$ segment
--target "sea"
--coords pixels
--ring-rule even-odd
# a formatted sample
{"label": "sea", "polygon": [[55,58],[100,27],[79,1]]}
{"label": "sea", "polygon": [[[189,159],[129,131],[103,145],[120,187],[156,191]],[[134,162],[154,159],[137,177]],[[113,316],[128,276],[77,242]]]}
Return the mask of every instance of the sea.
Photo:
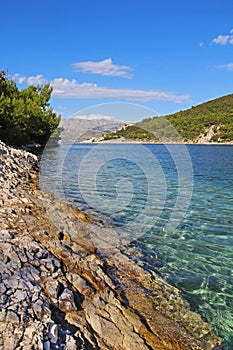
{"label": "sea", "polygon": [[201,314],[202,318],[211,324],[216,334],[223,338],[227,349],[233,349],[233,146],[229,145],[133,144],[90,144],[80,143],[46,147],[41,160],[40,184],[41,188],[68,202],[72,203],[82,210],[95,216],[129,237],[129,246],[135,246],[141,253],[140,259],[146,268],[154,271],[172,285],[178,288],[193,310]]}

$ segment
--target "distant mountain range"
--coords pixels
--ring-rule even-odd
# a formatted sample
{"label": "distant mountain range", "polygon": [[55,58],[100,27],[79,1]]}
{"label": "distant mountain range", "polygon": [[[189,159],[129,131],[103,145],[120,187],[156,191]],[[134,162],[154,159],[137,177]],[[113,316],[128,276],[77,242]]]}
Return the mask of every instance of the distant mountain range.
{"label": "distant mountain range", "polygon": [[115,131],[122,127],[125,123],[120,121],[116,121],[107,119],[87,119],[75,117],[76,118],[62,119],[60,122],[59,127],[63,129],[60,136],[61,138],[61,142],[83,142],[92,141],[96,138],[100,138],[104,134]]}
{"label": "distant mountain range", "polygon": [[229,143],[233,142],[233,93],[201,104],[184,111],[181,111],[171,115],[149,118],[145,119],[140,122],[124,127],[119,130],[103,135],[104,140],[122,139],[135,141],[148,142],[179,142],[202,143],[209,143],[218,142]]}

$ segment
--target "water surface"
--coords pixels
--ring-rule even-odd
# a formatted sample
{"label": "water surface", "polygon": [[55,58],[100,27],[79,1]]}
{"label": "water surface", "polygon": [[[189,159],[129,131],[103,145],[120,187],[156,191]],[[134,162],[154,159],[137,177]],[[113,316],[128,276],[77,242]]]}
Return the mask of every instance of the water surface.
{"label": "water surface", "polygon": [[[187,154],[183,152],[183,146],[175,145],[172,152],[163,145],[103,145],[97,149],[95,145],[83,144],[69,145],[63,144],[58,147],[47,149],[42,162],[41,186],[49,191],[74,202],[85,210],[91,210],[111,220],[111,224],[135,233],[135,239],[130,243],[140,248],[143,254],[141,260],[147,268],[154,269],[173,285],[179,288],[194,310],[200,313],[204,319],[212,324],[216,333],[225,339],[229,349],[233,348],[233,217],[233,146],[213,145],[187,145]],[[170,222],[173,215],[177,220],[173,226],[168,227],[166,223]],[[183,159],[188,155],[190,162],[188,166]]]}

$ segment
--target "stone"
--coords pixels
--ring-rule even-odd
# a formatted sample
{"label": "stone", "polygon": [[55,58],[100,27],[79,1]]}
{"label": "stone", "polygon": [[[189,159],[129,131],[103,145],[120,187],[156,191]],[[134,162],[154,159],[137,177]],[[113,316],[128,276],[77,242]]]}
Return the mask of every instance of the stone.
{"label": "stone", "polygon": [[27,298],[27,293],[24,291],[17,289],[14,294],[13,297],[14,300],[17,304],[22,302],[23,301]]}
{"label": "stone", "polygon": [[74,301],[74,297],[72,292],[66,288],[62,293],[59,298],[58,300],[58,304],[61,311],[65,312],[69,312],[74,311],[76,310],[76,306]]}
{"label": "stone", "polygon": [[13,311],[12,310],[8,310],[6,314],[5,321],[8,322],[15,323],[19,323],[19,318],[17,314]]}
{"label": "stone", "polygon": [[64,349],[65,350],[77,350],[76,342],[74,338],[68,335],[66,338],[66,343]]}
{"label": "stone", "polygon": [[21,202],[25,204],[29,203],[29,200],[26,198],[21,198]]}
{"label": "stone", "polygon": [[58,340],[58,326],[55,324],[51,324],[50,327],[49,334],[49,338],[51,343],[56,344]]}
{"label": "stone", "polygon": [[37,299],[35,303],[32,304],[32,309],[34,313],[37,318],[40,318],[43,312],[43,302],[39,299]]}

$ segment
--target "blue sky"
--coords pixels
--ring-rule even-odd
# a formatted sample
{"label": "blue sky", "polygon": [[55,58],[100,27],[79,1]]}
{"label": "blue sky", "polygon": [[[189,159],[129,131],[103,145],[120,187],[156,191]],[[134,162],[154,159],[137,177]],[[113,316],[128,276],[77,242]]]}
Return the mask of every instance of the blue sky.
{"label": "blue sky", "polygon": [[72,0],[60,1],[10,0],[1,3],[1,42],[0,69],[8,70],[9,76],[15,79],[18,86],[23,88],[29,84],[42,84],[49,81],[54,89],[51,104],[63,117],[68,117],[81,109],[108,102],[122,102],[136,103],[154,110],[160,115],[164,115],[185,109],[210,99],[232,93],[233,71],[233,2],[229,0],[194,1],[138,0]]}

